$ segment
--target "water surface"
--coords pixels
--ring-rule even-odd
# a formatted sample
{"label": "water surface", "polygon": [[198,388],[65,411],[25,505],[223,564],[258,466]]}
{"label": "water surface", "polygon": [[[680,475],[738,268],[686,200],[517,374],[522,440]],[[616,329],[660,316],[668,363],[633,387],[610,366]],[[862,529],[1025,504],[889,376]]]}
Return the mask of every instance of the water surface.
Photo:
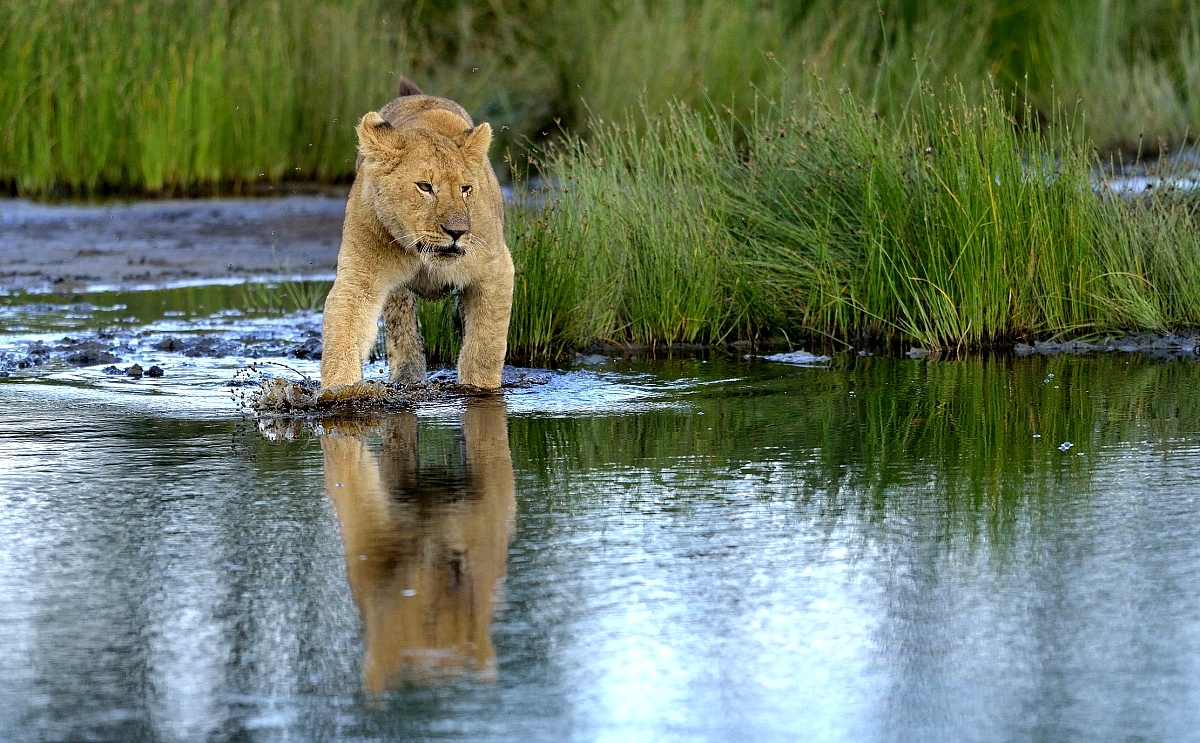
{"label": "water surface", "polygon": [[[248,418],[228,382],[251,358],[240,354],[194,357],[154,347],[170,318],[142,318],[123,331],[137,341],[124,361],[153,359],[168,371],[161,380],[105,375],[99,366],[42,365],[0,380],[0,738],[7,741],[384,740],[555,741],[1190,740],[1200,728],[1200,437],[1200,375],[1193,361],[1156,362],[1120,355],[937,362],[844,357],[810,368],[721,356],[648,362],[600,359],[541,374],[545,382],[495,398],[449,399],[373,416],[315,422]],[[219,334],[243,321],[204,310],[176,318]],[[0,339],[0,350],[64,331],[31,324]],[[280,357],[301,373],[315,373],[315,361]]]}

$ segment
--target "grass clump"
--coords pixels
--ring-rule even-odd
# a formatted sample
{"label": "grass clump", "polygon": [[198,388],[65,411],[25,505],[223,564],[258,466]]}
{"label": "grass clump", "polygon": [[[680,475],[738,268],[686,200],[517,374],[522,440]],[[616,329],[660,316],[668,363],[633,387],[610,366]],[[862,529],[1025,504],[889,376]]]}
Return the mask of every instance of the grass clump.
{"label": "grass clump", "polygon": [[285,281],[247,282],[238,287],[240,295],[236,304],[262,314],[288,314],[305,311],[310,312],[321,310],[329,290],[332,286],[332,281],[308,280],[283,280]]}
{"label": "grass clump", "polygon": [[[291,180],[331,182],[351,178],[354,167],[353,126],[360,116],[394,97],[399,76],[410,75],[433,91],[451,91],[474,111],[497,122],[504,141],[510,129],[529,129],[523,117],[536,112],[522,99],[523,85],[515,82],[499,93],[498,77],[537,81],[537,72],[522,73],[523,59],[495,49],[489,35],[504,30],[505,18],[485,22],[485,11],[469,12],[449,29],[443,25],[454,17],[428,3],[396,4],[380,0],[323,0],[311,3],[163,0],[0,0],[0,10],[8,20],[0,30],[0,104],[8,123],[0,132],[0,181],[19,194],[38,196],[51,194],[252,192],[255,186]],[[517,42],[500,40],[511,52]]]}
{"label": "grass clump", "polygon": [[657,344],[827,337],[870,348],[909,344],[957,350],[1003,347],[1017,340],[1131,330],[1170,330],[1200,321],[1200,266],[1194,213],[1183,200],[1166,195],[1132,203],[1097,192],[1090,175],[1096,160],[1066,119],[1042,124],[1028,107],[1018,121],[1008,111],[1016,107],[995,89],[979,95],[921,85],[905,124],[893,128],[844,90],[832,94],[816,79],[778,100],[762,100],[745,120],[714,107],[701,111],[680,105],[638,121],[596,123],[589,141],[572,140],[552,156],[549,169],[563,188],[544,211],[515,214],[512,240],[520,271],[555,277],[544,295],[532,284],[519,286],[516,308],[530,317],[515,322],[510,345],[533,352],[602,339],[618,343]]}

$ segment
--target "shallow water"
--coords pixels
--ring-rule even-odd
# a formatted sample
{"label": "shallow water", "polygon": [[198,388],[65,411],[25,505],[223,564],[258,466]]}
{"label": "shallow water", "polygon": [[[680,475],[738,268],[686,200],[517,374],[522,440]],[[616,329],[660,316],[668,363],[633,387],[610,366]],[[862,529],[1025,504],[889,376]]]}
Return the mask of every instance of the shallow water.
{"label": "shallow water", "polygon": [[[845,357],[805,366],[721,357],[650,362],[590,359],[496,398],[434,400],[391,413],[336,420],[256,420],[239,404],[246,387],[226,387],[258,346],[240,341],[246,319],[208,305],[109,323],[132,340],[118,365],[160,363],[165,377],[135,379],[51,360],[0,380],[0,736],[4,741],[383,740],[558,741],[1189,740],[1200,725],[1200,367],[1190,361],[1153,362],[1134,356],[1037,357],[953,362]],[[197,329],[235,342],[232,355],[193,356],[156,348],[163,335]],[[0,351],[60,337],[64,311],[48,308],[36,322],[0,338]],[[287,349],[301,342],[306,315],[260,322]],[[312,375],[316,361],[262,354]]]}

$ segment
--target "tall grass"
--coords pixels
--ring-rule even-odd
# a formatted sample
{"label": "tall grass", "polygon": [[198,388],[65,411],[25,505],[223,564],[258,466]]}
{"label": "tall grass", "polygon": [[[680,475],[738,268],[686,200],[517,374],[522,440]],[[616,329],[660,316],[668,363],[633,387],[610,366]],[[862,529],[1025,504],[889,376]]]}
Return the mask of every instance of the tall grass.
{"label": "tall grass", "polygon": [[1068,0],[1042,4],[1032,48],[1038,53],[1036,64],[1030,63],[1030,74],[1037,78],[1029,88],[1034,105],[1046,113],[1061,105],[1085,117],[1090,137],[1106,149],[1119,149],[1157,155],[1161,149],[1177,146],[1196,133],[1194,123],[1200,113],[1200,68],[1196,54],[1200,52],[1200,8],[1192,3],[1128,3],[1117,0]]}
{"label": "tall grass", "polygon": [[941,91],[922,83],[910,105],[909,119],[898,129],[883,122],[848,92],[830,92],[818,79],[800,83],[780,102],[763,101],[745,121],[715,107],[701,112],[681,105],[638,122],[596,124],[588,141],[571,140],[551,160],[550,170],[563,187],[545,211],[514,214],[513,240],[519,270],[556,276],[549,295],[526,287],[518,292],[517,311],[543,320],[514,324],[512,347],[537,350],[602,338],[613,342],[663,344],[824,336],[871,348],[911,343],[956,350],[1002,347],[1019,339],[1195,326],[1200,319],[1200,243],[1193,206],[1170,194],[1130,203],[1098,193],[1089,176],[1095,162],[1091,149],[1078,143],[1071,119],[1039,123],[1035,115],[992,88],[973,95],[960,86]]}
{"label": "tall grass", "polygon": [[0,0],[0,112],[0,183],[19,194],[242,191],[259,182],[348,179],[353,173],[353,121],[392,96],[397,76],[407,75],[429,90],[454,97],[497,129],[500,153],[556,136],[559,126],[583,135],[593,122],[621,122],[640,106],[657,115],[678,102],[697,109],[713,101],[745,116],[754,102],[751,87],[772,99],[783,95],[776,70],[819,75],[832,88],[850,88],[860,106],[899,126],[906,120],[924,80],[940,95],[946,81],[963,81],[971,104],[984,102],[979,83],[989,79],[1004,93],[1018,92],[1042,122],[1065,112],[1085,119],[1089,136],[1101,148],[1153,153],[1186,141],[1200,109],[1200,6],[1175,0],[1065,0],[1061,2],[921,0],[762,2],[758,0],[407,0],[316,0],[309,3],[163,0]]}
{"label": "tall grass", "polygon": [[[477,54],[464,51],[453,64],[428,51],[438,39],[408,23],[420,19],[419,2],[406,7],[380,0],[329,0],[312,3],[163,0],[4,0],[0,5],[7,22],[0,29],[0,108],[8,118],[0,136],[0,178],[19,193],[36,195],[59,191],[87,194],[103,191],[196,192],[222,187],[235,193],[257,183],[302,180],[334,181],[352,176],[354,163],[353,122],[392,97],[399,76],[412,75],[436,91],[443,83],[476,110],[516,126],[521,106],[506,106],[507,95],[488,96],[498,77],[521,66],[515,62],[497,66],[485,43]],[[456,29],[460,43],[471,47],[475,32],[469,25]]]}

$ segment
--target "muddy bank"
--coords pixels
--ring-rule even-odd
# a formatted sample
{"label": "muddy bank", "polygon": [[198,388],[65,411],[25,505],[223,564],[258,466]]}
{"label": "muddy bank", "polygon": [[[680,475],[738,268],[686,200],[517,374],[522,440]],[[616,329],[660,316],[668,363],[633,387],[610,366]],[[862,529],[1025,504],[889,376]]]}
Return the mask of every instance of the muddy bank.
{"label": "muddy bank", "polygon": [[[71,334],[54,340],[13,340],[0,347],[0,376],[48,365],[63,366],[88,366],[109,365],[124,374],[128,365],[137,364],[148,367],[147,358],[160,358],[163,354],[180,359],[281,359],[319,361],[322,355],[320,319],[316,314],[306,317],[294,317],[269,327],[260,326],[241,332],[178,334],[149,330],[126,332],[107,330]],[[1015,356],[1052,355],[1135,354],[1158,360],[1200,359],[1200,333],[1169,335],[1141,333],[1090,341],[1043,342],[1016,345]],[[682,355],[721,352],[735,357],[804,366],[826,366],[832,359],[803,352],[746,354],[744,348],[697,346],[673,351]],[[584,365],[600,363],[615,356],[630,355],[629,349],[576,354],[573,362]],[[915,347],[906,354],[911,359],[940,360],[938,355]],[[647,353],[633,356],[654,356],[646,349]],[[372,356],[371,362],[382,361]]]}
{"label": "muddy bank", "polygon": [[1176,334],[1136,333],[1118,337],[1086,341],[1078,340],[1060,342],[1042,341],[1031,344],[1017,344],[1014,350],[1017,356],[1040,355],[1056,355],[1060,354],[1079,355],[1098,353],[1137,353],[1154,359],[1167,360],[1186,358],[1200,358],[1200,331]]}
{"label": "muddy bank", "polygon": [[[314,318],[265,334],[261,329],[238,333],[187,335],[166,334],[150,330],[131,332],[98,331],[64,336],[52,341],[38,340],[17,340],[0,345],[0,376],[8,376],[15,372],[49,365],[60,366],[117,366],[123,374],[127,365],[140,364],[145,367],[153,365],[145,359],[163,357],[183,359],[210,358],[319,360],[321,356],[320,323]],[[167,362],[166,371],[171,371]]]}
{"label": "muddy bank", "polygon": [[185,282],[235,281],[270,276],[314,278],[333,276],[345,205],[344,192],[321,196],[292,196],[273,199],[225,199],[159,201],[89,205],[48,205],[13,199],[0,201],[0,290],[73,293],[106,288],[160,287]]}

